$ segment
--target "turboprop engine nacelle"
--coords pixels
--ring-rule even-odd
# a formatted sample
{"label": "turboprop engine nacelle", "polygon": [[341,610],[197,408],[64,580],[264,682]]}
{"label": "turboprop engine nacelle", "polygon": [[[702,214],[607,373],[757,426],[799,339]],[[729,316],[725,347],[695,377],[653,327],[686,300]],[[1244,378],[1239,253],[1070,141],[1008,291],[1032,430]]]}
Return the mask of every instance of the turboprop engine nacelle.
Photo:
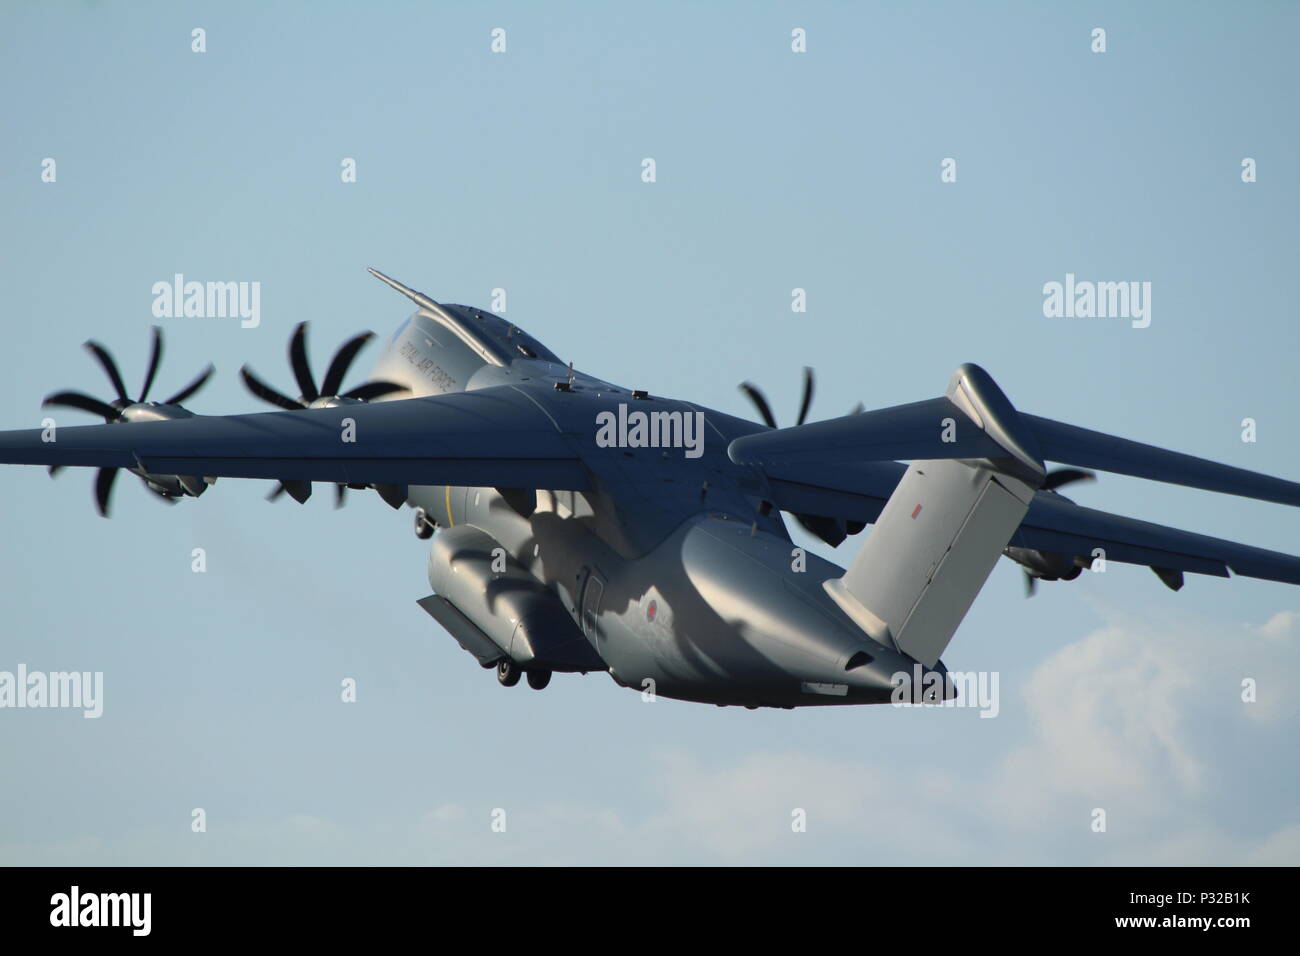
{"label": "turboprop engine nacelle", "polygon": [[[197,476],[163,475],[146,472],[137,468],[130,469],[159,491],[171,497],[189,496],[198,497],[205,491],[208,485],[215,483],[216,479]],[[179,420],[194,417],[194,413],[178,405],[154,402],[142,402],[125,405],[120,411],[120,421],[124,423]]]}
{"label": "turboprop engine nacelle", "polygon": [[480,633],[520,666],[553,671],[577,671],[604,670],[606,666],[576,625],[558,597],[515,561],[495,539],[474,526],[461,525],[441,530],[434,536],[429,557],[429,581],[436,594],[454,606]]}
{"label": "turboprop engine nacelle", "polygon": [[1007,547],[1005,551],[1006,556],[1024,567],[1027,573],[1033,577],[1050,581],[1059,580],[1073,580],[1078,577],[1083,568],[1073,555],[1018,547]]}

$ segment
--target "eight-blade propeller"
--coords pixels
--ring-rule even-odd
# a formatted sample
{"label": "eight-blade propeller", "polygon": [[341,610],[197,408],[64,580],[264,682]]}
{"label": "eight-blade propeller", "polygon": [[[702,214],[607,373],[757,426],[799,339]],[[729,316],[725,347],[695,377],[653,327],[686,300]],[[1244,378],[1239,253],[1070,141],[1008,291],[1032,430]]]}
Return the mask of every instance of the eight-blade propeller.
{"label": "eight-blade propeller", "polygon": [[[1071,581],[1077,579],[1083,570],[1092,566],[1092,559],[1055,552],[1009,547],[1006,552],[1008,556],[1024,566],[1026,597],[1035,596],[1038,578],[1049,581],[1062,580]],[[1048,473],[1041,490],[1059,493],[1060,488],[1075,482],[1095,480],[1096,476],[1093,472],[1072,468],[1060,468]],[[1181,571],[1152,566],[1151,570],[1171,590],[1178,591],[1184,585],[1184,576]]]}
{"label": "eight-blade propeller", "polygon": [[[115,359],[105,347],[91,339],[83,344],[102,367],[114,388],[117,397],[109,403],[81,392],[63,391],[50,394],[42,402],[42,407],[68,407],[99,415],[109,424],[139,420],[185,417],[191,414],[179,406],[204,386],[215,370],[211,364],[186,386],[161,403],[148,403],[147,399],[161,362],[162,352],[162,332],[156,325],[152,329],[152,347],[144,381],[137,399],[130,398]],[[100,468],[95,483],[95,498],[98,511],[103,517],[108,517],[111,492],[118,468]],[[162,501],[173,505],[175,495],[146,479],[144,485]],[[50,466],[49,473],[54,476],[61,470],[61,466]],[[176,493],[183,493],[177,484]]]}
{"label": "eight-blade propeller", "polygon": [[[807,531],[833,547],[841,543],[848,534],[856,534],[865,528],[865,522],[844,520],[822,516],[795,514],[795,518]],[[764,394],[755,384],[745,381],[739,387],[755,406],[765,424],[774,429],[780,427]],[[812,368],[804,366],[802,393],[796,425],[802,425],[806,422],[814,392],[814,374]],[[860,402],[850,413],[858,413],[864,409]]]}
{"label": "eight-blade propeller", "polygon": [[[1025,566],[1024,575],[1026,597],[1033,597],[1036,593],[1038,579],[1052,581],[1061,580],[1074,581],[1089,563],[1082,558],[1056,552],[1048,552],[1017,548],[1007,548],[1008,556]],[[1074,468],[1059,468],[1048,472],[1040,490],[1059,493],[1059,489],[1073,483],[1096,480],[1096,473]]]}
{"label": "eight-blade propeller", "polygon": [[[297,399],[291,398],[265,383],[246,365],[241,368],[241,377],[252,394],[274,406],[287,410],[330,407],[355,402],[364,402],[397,392],[407,390],[406,386],[387,381],[370,381],[340,394],[343,380],[360,350],[375,336],[373,332],[362,333],[345,342],[335,353],[318,388],[307,355],[306,337],[307,323],[301,322],[295,327],[290,340],[288,352],[290,363],[300,394]],[[301,504],[311,495],[311,483],[303,481],[282,480],[268,496],[268,500],[275,500],[286,492]],[[336,485],[336,508],[344,505],[347,487],[362,489],[365,485]]]}

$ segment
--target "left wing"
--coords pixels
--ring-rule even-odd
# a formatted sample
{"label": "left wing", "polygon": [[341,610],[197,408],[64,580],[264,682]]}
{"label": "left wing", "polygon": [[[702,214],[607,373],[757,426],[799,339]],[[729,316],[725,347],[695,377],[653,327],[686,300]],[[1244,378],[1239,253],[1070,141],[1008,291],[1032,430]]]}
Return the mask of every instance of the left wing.
{"label": "left wing", "polygon": [[50,441],[42,428],[0,432],[0,463],[137,468],[155,474],[256,478],[362,484],[492,486],[508,488],[589,489],[589,477],[580,460],[576,438],[569,435],[521,387],[499,386],[450,395],[305,410],[222,416],[197,416],[183,420],[57,427]]}
{"label": "left wing", "polygon": [[1300,585],[1300,557],[1293,556],[1079,506],[1059,496],[1039,493],[1009,545],[1090,559],[1096,549],[1102,549],[1105,559],[1165,569],[1226,577],[1232,574]]}
{"label": "left wing", "polygon": [[[1039,492],[1008,545],[1089,559],[1101,547],[1107,560],[1223,577],[1233,574],[1300,585],[1300,558],[1289,555],[1080,506],[1059,495]],[[880,463],[887,467],[777,468],[767,476],[774,505],[781,510],[874,524],[905,470],[901,464]]]}

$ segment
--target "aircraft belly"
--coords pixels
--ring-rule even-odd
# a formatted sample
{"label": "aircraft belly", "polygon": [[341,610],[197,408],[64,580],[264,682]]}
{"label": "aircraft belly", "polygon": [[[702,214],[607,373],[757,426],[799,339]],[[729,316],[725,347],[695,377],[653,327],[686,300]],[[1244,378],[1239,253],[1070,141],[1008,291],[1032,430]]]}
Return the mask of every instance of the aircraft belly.
{"label": "aircraft belly", "polygon": [[625,581],[610,581],[617,609],[604,628],[600,650],[617,681],[643,691],[649,679],[660,696],[723,704],[791,706],[876,702],[888,698],[889,682],[877,669],[846,673],[845,664],[866,647],[877,658],[890,654],[847,623],[820,589],[819,580],[839,572],[826,561],[809,567],[807,588],[789,585],[791,542],[772,535],[757,534],[737,521],[703,515],[680,528],[659,549],[627,568]]}

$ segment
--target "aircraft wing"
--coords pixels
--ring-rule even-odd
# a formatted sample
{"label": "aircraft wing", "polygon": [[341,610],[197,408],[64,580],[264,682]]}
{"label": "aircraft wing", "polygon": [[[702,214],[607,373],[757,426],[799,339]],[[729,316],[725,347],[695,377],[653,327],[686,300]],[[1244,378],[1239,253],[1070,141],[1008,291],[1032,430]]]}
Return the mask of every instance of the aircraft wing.
{"label": "aircraft wing", "polygon": [[[1108,560],[1225,577],[1233,574],[1300,585],[1300,558],[1080,506],[1058,495],[1039,493],[1009,545],[1089,558],[1100,547]],[[781,510],[870,523],[874,523],[905,470],[903,465],[882,462],[878,467],[775,467],[767,477],[774,504]]]}
{"label": "aircraft wing", "polygon": [[1038,494],[1010,543],[1012,546],[1030,548],[1089,558],[1096,548],[1104,549],[1105,559],[1196,573],[1226,577],[1230,574],[1300,585],[1300,557],[1293,556],[1078,506],[1058,496]]}
{"label": "aircraft wing", "polygon": [[[728,451],[732,460],[762,473],[776,508],[801,514],[874,523],[904,474],[904,467],[889,459],[1015,459],[1041,474],[1045,460],[1300,507],[1300,484],[1278,478],[1016,411],[983,370],[968,365],[960,367],[944,397],[819,422],[746,435],[731,441]],[[1300,585],[1300,558],[1081,507],[1059,495],[1039,491],[1008,545],[1088,559],[1100,547],[1108,560],[1227,577],[1229,573]]]}
{"label": "aircraft wing", "polygon": [[218,477],[261,478],[359,484],[492,486],[507,488],[589,489],[589,477],[579,458],[578,445],[524,391],[513,386],[500,386],[456,394],[318,409],[222,416],[197,416],[182,420],[57,427],[50,442],[42,428],[0,432],[0,463],[137,468],[150,473]]}

